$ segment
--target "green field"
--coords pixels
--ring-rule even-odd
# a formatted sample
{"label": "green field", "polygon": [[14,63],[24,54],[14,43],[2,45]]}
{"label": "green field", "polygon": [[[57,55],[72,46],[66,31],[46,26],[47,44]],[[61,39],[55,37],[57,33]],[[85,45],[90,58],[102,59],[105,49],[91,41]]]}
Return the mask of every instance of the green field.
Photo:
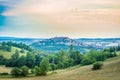
{"label": "green field", "polygon": [[[6,58],[8,59],[12,56],[10,55],[13,55],[17,49],[19,51],[19,53],[21,49],[16,47],[12,47],[11,52],[7,52],[7,51],[0,50],[0,55],[2,55]],[[20,56],[23,55],[27,55],[25,54],[29,51],[25,50],[25,53],[20,53]]]}
{"label": "green field", "polygon": [[[104,64],[103,68],[100,70],[93,71],[91,70],[92,66],[93,65],[85,66],[80,67],[79,65],[77,66],[76,66],[69,68],[61,70],[57,70],[56,72],[58,73],[54,74],[45,76],[36,77],[32,77],[18,78],[0,78],[0,80],[120,80],[120,56],[114,58],[112,58],[105,61]],[[5,72],[3,70],[7,71],[9,72],[11,68],[6,68],[2,66],[0,67],[0,71],[1,71]]]}

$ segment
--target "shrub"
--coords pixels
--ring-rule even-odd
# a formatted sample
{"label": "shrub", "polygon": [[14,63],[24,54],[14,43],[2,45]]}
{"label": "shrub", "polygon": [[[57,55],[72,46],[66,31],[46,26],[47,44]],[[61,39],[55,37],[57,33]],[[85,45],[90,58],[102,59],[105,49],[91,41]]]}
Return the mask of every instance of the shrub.
{"label": "shrub", "polygon": [[40,75],[47,75],[47,73],[50,69],[51,68],[49,62],[49,60],[48,59],[44,57],[40,63]]}
{"label": "shrub", "polygon": [[20,53],[25,53],[24,49],[22,49],[21,48]]}
{"label": "shrub", "polygon": [[100,55],[96,57],[96,61],[102,61],[106,60],[106,56],[104,55]]}
{"label": "shrub", "polygon": [[56,66],[57,68],[56,64],[52,63],[51,66],[52,71],[54,72],[55,69],[56,71]]}
{"label": "shrub", "polygon": [[35,68],[31,68],[30,73],[31,74],[37,74],[35,72]]}
{"label": "shrub", "polygon": [[36,66],[35,67],[35,72],[36,76],[40,76],[41,74],[40,67]]}
{"label": "shrub", "polygon": [[82,65],[87,65],[91,64],[95,62],[96,61],[89,58],[84,58],[82,61]]}
{"label": "shrub", "polygon": [[29,68],[25,66],[21,67],[21,72],[22,70],[21,75],[23,76],[27,76],[29,72]]}
{"label": "shrub", "polygon": [[10,75],[6,72],[2,72],[4,73],[0,73],[0,75]]}
{"label": "shrub", "polygon": [[22,73],[21,69],[18,68],[16,67],[12,69],[11,74],[15,77],[21,76],[21,72]]}
{"label": "shrub", "polygon": [[98,70],[102,68],[103,64],[102,62],[95,62],[93,65],[92,71],[93,70]]}

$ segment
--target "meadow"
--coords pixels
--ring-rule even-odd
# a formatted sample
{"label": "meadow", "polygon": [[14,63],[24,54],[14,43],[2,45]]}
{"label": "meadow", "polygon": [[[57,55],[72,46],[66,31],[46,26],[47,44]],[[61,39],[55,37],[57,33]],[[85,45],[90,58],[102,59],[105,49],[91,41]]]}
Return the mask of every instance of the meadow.
{"label": "meadow", "polygon": [[[21,78],[23,77],[17,78],[0,78],[0,80],[120,80],[120,56],[116,57],[110,59],[107,59],[104,63],[104,65],[102,69],[100,70],[94,70],[96,71],[91,70],[92,66],[92,65],[85,66],[81,66],[79,65],[65,69],[60,70],[56,70],[56,73],[54,74],[50,74],[46,76],[34,77],[27,77]],[[11,68],[8,68],[10,69],[3,67],[2,65],[0,68],[0,72],[1,70],[10,71]]]}

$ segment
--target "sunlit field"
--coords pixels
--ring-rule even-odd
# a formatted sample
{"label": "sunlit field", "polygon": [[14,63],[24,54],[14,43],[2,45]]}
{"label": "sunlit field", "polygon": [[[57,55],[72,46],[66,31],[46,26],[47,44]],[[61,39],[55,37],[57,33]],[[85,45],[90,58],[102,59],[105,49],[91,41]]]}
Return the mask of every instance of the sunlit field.
{"label": "sunlit field", "polygon": [[[116,57],[105,61],[104,64],[103,68],[101,70],[93,71],[91,70],[92,66],[92,65],[80,67],[81,66],[77,66],[61,70],[57,70],[55,74],[47,75],[48,76],[34,77],[18,78],[1,78],[1,80],[63,80],[61,79],[68,80],[119,80],[120,78],[120,57]],[[9,73],[10,69],[11,68],[6,68],[2,66],[1,68],[0,66],[0,70],[8,71]]]}

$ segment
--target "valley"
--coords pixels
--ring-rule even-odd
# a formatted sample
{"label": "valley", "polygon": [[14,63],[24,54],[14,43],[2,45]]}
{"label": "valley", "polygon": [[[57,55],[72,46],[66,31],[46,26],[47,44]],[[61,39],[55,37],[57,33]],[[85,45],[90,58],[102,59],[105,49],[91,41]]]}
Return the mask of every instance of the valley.
{"label": "valley", "polygon": [[[120,60],[120,53],[119,38],[101,39],[71,39],[67,37],[54,37],[54,38],[38,40],[31,39],[34,41],[28,44],[26,43],[28,39],[11,39],[10,38],[6,40],[2,38],[0,41],[0,70],[1,68],[0,75],[0,79],[4,80],[18,80],[18,77],[20,77],[19,80],[28,80],[30,79],[35,80],[33,79],[42,80],[60,80],[63,78],[66,80],[82,80],[80,79],[86,80],[90,80],[94,79],[97,80],[101,79],[103,80],[107,79],[112,80],[118,80],[120,76],[116,75],[119,74],[120,68],[119,70],[120,64],[119,66]],[[98,65],[96,66],[102,66],[94,69],[93,66],[96,62]],[[83,51],[81,50],[85,50],[85,52]],[[84,76],[88,75],[88,77]]]}
{"label": "valley", "polygon": [[34,48],[42,51],[51,52],[57,52],[62,49],[65,50],[69,50],[69,47],[71,44],[74,45],[75,50],[77,50],[81,52],[81,53],[85,53],[90,51],[90,49],[98,50],[102,50],[102,49],[111,47],[120,45],[120,38],[86,38],[72,39],[68,37],[55,37],[46,39],[44,38],[20,38],[6,37],[2,37],[1,39],[0,37],[0,42],[8,41],[12,41],[17,43],[21,43],[21,42],[29,45]]}

